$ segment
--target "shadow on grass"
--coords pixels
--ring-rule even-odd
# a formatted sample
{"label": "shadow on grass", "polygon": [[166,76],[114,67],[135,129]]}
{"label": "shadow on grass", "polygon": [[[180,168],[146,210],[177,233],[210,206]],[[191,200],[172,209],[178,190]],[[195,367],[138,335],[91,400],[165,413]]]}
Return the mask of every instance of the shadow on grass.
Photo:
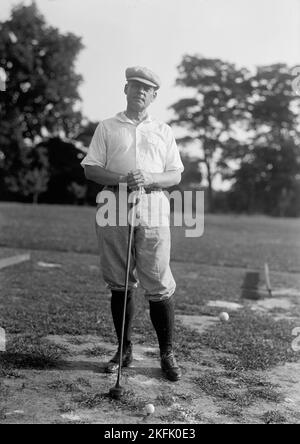
{"label": "shadow on grass", "polygon": [[58,360],[48,357],[40,355],[29,354],[19,353],[3,353],[1,356],[1,365],[8,367],[19,369],[37,369],[39,370],[57,367]]}
{"label": "shadow on grass", "polygon": [[146,378],[164,379],[164,377],[160,367],[140,367],[134,366],[124,369],[124,372],[123,370],[124,375],[130,375],[131,377],[141,375],[139,376],[143,376]]}
{"label": "shadow on grass", "polygon": [[6,352],[2,352],[1,354],[0,369],[41,369],[56,368],[58,365],[69,352],[66,348],[51,343],[45,339],[29,335],[16,336],[9,341]]}
{"label": "shadow on grass", "polygon": [[59,354],[51,354],[46,355],[43,351],[36,351],[32,353],[4,353],[0,354],[1,361],[0,364],[0,376],[8,376],[13,375],[13,369],[20,369],[48,370],[71,371],[84,371],[98,373],[105,373],[105,363],[96,363],[84,361],[67,361],[63,359],[63,355]]}
{"label": "shadow on grass", "polygon": [[88,371],[101,374],[101,373],[105,373],[105,367],[107,363],[101,362],[98,363],[85,361],[65,361],[63,360],[58,363],[57,368],[58,370],[65,371]]}
{"label": "shadow on grass", "polygon": [[[78,361],[61,361],[56,364],[56,369],[63,371],[84,371],[91,372],[99,374],[107,374],[105,370],[108,362],[100,362]],[[121,373],[125,376],[135,377],[136,376],[143,376],[146,378],[165,379],[159,367],[141,367],[131,366],[133,367],[123,368]],[[112,375],[117,377],[117,373],[113,373]]]}

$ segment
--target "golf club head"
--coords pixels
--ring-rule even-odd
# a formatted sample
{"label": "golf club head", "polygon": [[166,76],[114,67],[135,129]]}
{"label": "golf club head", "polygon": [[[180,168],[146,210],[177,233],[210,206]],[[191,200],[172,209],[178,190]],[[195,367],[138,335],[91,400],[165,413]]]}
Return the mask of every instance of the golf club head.
{"label": "golf club head", "polygon": [[117,387],[118,386],[111,388],[109,392],[109,396],[113,399],[118,400],[122,397],[124,393],[124,389],[121,386]]}

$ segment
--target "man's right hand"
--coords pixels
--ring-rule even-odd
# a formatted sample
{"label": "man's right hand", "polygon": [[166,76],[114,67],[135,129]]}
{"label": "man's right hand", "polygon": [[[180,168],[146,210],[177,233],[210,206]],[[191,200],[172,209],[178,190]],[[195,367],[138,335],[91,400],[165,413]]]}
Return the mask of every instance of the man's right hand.
{"label": "man's right hand", "polygon": [[132,190],[138,190],[140,185],[138,183],[136,179],[133,174],[133,172],[129,172],[131,173],[128,173],[127,178],[126,177],[128,187]]}

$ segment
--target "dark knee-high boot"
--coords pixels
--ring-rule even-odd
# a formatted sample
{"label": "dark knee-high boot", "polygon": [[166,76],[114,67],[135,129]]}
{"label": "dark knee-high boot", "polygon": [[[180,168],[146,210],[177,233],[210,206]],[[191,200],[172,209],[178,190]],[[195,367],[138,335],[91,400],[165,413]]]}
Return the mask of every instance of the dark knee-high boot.
{"label": "dark knee-high boot", "polygon": [[168,379],[175,382],[181,378],[181,372],[174,356],[173,349],[174,333],[175,317],[174,296],[166,300],[158,301],[149,301],[150,309],[150,317],[158,338],[161,357],[161,366]]}
{"label": "dark knee-high boot", "polygon": [[[119,345],[118,350],[114,357],[111,360],[106,367],[106,372],[111,373],[117,371],[119,362],[120,355],[121,337],[122,331],[123,313],[124,307],[125,291],[114,291],[113,289],[111,300],[111,311],[115,329],[118,340]],[[128,367],[131,363],[133,359],[132,350],[132,343],[131,339],[133,318],[134,318],[134,290],[129,290],[128,292],[126,309],[125,318],[125,322],[122,363],[122,367]]]}
{"label": "dark knee-high boot", "polygon": [[[122,325],[124,305],[125,291],[112,291],[111,304],[111,311],[116,333],[118,338],[119,346],[121,343],[121,339]],[[125,318],[124,343],[124,350],[126,350],[131,344],[132,325],[134,316],[134,291],[129,289],[128,293]]]}

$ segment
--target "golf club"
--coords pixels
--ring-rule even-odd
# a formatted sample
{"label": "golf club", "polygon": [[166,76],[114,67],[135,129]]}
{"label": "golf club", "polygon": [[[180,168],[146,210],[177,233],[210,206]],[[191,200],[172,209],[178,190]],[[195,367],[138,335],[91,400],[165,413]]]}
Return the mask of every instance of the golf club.
{"label": "golf club", "polygon": [[134,229],[136,214],[136,208],[137,198],[140,198],[141,192],[141,186],[138,190],[134,191],[133,200],[133,206],[131,214],[131,219],[129,223],[129,235],[127,253],[126,269],[125,284],[125,290],[124,301],[123,314],[122,325],[121,338],[120,351],[118,372],[117,381],[115,387],[111,388],[109,393],[110,397],[117,400],[121,398],[124,393],[124,388],[121,387],[120,383],[122,367],[124,338],[125,324],[126,311],[128,295],[129,274],[130,270],[130,264],[132,244]]}

